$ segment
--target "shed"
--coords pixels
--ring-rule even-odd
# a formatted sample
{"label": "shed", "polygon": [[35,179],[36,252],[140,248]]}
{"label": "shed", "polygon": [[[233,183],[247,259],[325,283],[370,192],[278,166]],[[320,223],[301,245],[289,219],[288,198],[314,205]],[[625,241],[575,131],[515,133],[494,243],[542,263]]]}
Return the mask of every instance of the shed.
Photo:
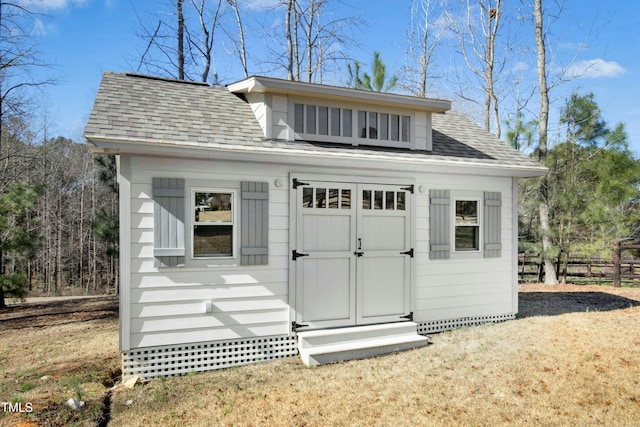
{"label": "shed", "polygon": [[120,342],[124,375],[169,376],[300,355],[307,365],[367,356],[424,345],[428,333],[464,326],[513,319],[518,310],[517,285],[518,179],[543,175],[547,169],[451,110],[447,101],[254,76],[224,87],[131,74],[105,72],[84,135],[95,152],[117,155],[120,203]]}

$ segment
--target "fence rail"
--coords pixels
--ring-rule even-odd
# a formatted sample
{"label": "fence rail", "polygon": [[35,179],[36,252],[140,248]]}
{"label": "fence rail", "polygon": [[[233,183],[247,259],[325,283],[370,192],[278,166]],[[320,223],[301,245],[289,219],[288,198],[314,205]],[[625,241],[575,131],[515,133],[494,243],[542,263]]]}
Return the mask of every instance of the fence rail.
{"label": "fence rail", "polygon": [[[613,248],[612,259],[602,258],[592,258],[576,256],[571,256],[565,261],[558,258],[555,263],[557,276],[588,278],[611,278],[615,287],[620,287],[622,279],[640,279],[640,260],[628,252],[634,250],[640,250],[640,244],[630,244],[615,242]],[[541,258],[539,254],[520,253],[518,261],[519,279],[523,281],[532,276],[539,282],[543,281],[544,271]]]}

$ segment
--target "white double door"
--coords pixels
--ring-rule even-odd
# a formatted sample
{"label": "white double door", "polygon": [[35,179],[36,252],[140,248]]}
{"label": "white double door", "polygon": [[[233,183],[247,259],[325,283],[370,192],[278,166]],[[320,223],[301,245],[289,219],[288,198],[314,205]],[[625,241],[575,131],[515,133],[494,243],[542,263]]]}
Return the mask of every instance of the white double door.
{"label": "white double door", "polygon": [[410,290],[412,250],[411,245],[411,193],[408,188],[397,185],[360,184],[324,182],[306,182],[296,188],[296,245],[292,255],[295,264],[296,292],[296,321],[299,326],[310,329],[402,321],[410,312]]}

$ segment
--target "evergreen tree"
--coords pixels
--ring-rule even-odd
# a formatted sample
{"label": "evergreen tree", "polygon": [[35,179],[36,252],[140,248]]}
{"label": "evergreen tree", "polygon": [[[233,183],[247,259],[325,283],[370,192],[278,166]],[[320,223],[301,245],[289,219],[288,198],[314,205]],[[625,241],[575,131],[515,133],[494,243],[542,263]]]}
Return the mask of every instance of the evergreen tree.
{"label": "evergreen tree", "polygon": [[372,66],[371,75],[365,72],[360,77],[360,71],[361,65],[357,60],[353,64],[349,63],[347,65],[349,76],[349,81],[348,85],[357,89],[361,89],[379,92],[386,92],[392,90],[398,83],[398,77],[395,75],[388,77],[386,70],[386,65],[380,58],[380,52],[374,52],[374,60]]}

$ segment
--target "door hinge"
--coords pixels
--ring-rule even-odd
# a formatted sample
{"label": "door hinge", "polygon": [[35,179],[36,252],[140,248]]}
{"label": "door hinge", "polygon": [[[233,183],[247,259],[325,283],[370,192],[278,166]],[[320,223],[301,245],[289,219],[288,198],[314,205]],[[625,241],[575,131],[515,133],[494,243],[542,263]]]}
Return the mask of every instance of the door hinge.
{"label": "door hinge", "polygon": [[306,324],[300,324],[295,321],[292,321],[292,331],[295,332],[300,328],[307,327],[310,325]]}
{"label": "door hinge", "polygon": [[408,255],[413,258],[414,256],[414,250],[412,247],[410,250],[403,252],[399,253],[403,255]]}
{"label": "door hinge", "polygon": [[293,179],[293,183],[292,185],[293,189],[297,189],[300,186],[305,186],[310,185],[309,183],[305,183],[300,181],[296,178]]}
{"label": "door hinge", "polygon": [[355,255],[358,257],[362,257],[364,254],[364,252],[359,251],[355,251],[354,254]]}
{"label": "door hinge", "polygon": [[292,260],[295,261],[298,259],[296,258],[302,257],[309,256],[309,254],[300,253],[295,250],[292,250]]}
{"label": "door hinge", "polygon": [[412,183],[410,186],[406,187],[402,187],[401,190],[405,190],[411,192],[409,193],[414,194],[414,186]]}
{"label": "door hinge", "polygon": [[411,312],[407,315],[399,317],[402,319],[406,319],[410,321],[413,321],[413,312]]}

